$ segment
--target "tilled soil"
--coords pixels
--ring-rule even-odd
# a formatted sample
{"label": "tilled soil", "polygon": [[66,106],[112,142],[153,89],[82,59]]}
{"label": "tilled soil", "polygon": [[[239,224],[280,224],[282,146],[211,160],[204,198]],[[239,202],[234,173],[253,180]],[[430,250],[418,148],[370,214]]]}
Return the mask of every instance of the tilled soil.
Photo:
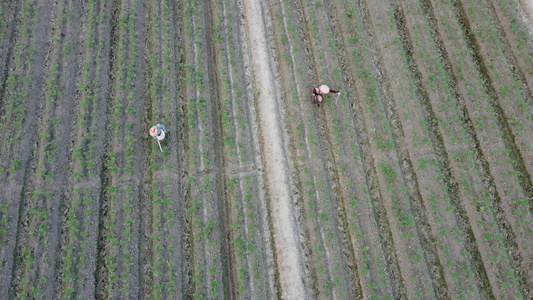
{"label": "tilled soil", "polygon": [[[271,299],[532,298],[533,265],[533,139],[533,62],[532,5],[529,1],[463,0],[333,0],[211,0],[207,1],[129,0],[47,1],[26,0],[0,2],[0,295],[0,299],[39,298]],[[313,104],[311,90],[322,83],[342,92],[328,94],[320,105]],[[148,133],[148,127],[162,122],[168,131],[160,147]]]}

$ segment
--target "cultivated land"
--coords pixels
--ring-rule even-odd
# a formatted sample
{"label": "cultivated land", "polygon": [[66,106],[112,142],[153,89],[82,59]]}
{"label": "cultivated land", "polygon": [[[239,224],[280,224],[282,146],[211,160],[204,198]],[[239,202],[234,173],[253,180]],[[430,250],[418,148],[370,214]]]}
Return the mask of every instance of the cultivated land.
{"label": "cultivated land", "polygon": [[[533,299],[533,63],[532,4],[524,0],[121,0],[51,1],[0,1],[0,299],[222,299]],[[343,94],[330,94],[319,108],[312,104],[311,88],[325,83]],[[147,130],[160,121],[168,130],[162,152]]]}

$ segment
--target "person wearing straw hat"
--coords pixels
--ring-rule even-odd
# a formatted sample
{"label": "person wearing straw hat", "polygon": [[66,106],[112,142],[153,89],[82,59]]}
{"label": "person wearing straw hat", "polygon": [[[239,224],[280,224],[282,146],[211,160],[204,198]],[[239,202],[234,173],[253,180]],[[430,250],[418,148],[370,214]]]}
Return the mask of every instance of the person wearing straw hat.
{"label": "person wearing straw hat", "polygon": [[323,95],[330,93],[338,93],[340,96],[340,91],[336,91],[332,89],[331,89],[326,85],[320,85],[320,86],[313,89],[314,100],[314,104],[318,105],[323,102]]}
{"label": "person wearing straw hat", "polygon": [[152,126],[150,129],[150,135],[155,139],[160,142],[163,142],[165,137],[165,129],[164,125],[160,124],[155,125],[157,126]]}
{"label": "person wearing straw hat", "polygon": [[150,136],[154,137],[157,141],[161,152],[163,152],[161,145],[161,142],[163,142],[165,137],[165,127],[161,124],[157,124],[156,126],[152,126],[149,131]]}

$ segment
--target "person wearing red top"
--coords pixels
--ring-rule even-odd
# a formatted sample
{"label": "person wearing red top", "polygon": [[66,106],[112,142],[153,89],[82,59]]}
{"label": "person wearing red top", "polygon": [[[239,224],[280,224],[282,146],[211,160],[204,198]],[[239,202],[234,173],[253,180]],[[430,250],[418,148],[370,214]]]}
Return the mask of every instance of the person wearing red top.
{"label": "person wearing red top", "polygon": [[331,89],[326,85],[322,85],[313,89],[314,100],[314,104],[318,105],[323,102],[323,95],[330,93],[339,93],[340,95],[340,91],[336,91],[332,89]]}

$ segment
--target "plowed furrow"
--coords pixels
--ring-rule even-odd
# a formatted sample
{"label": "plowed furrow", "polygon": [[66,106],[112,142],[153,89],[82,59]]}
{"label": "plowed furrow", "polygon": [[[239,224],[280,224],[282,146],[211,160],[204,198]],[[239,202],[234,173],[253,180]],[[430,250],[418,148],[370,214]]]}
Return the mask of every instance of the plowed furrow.
{"label": "plowed furrow", "polygon": [[[330,81],[326,78],[322,79],[322,75],[330,72],[324,72],[324,68],[330,70],[335,67],[331,65],[318,63],[317,58],[323,56],[327,57],[328,52],[317,52],[318,49],[322,50],[311,32],[316,24],[321,24],[323,16],[313,9],[302,6],[303,18],[306,22],[299,26],[304,28],[303,34],[306,38],[301,46],[309,50],[310,61],[303,61],[301,66],[297,66],[298,69],[310,69],[309,81],[305,82],[306,86],[301,96],[301,101],[305,114],[300,117],[305,127],[309,128],[310,148],[311,152],[305,167],[301,172],[309,174],[311,179],[301,178],[307,185],[312,184],[306,194],[305,200],[309,211],[305,213],[313,216],[320,229],[320,239],[324,249],[314,248],[313,259],[324,262],[325,268],[328,270],[326,280],[334,281],[330,291],[328,285],[323,285],[320,293],[330,294],[334,296],[351,295],[350,297],[361,297],[361,285],[357,275],[357,265],[353,262],[354,258],[351,236],[347,234],[348,229],[341,190],[338,180],[338,173],[335,158],[332,154],[332,145],[328,132],[328,125],[324,120],[323,110],[315,108],[308,104],[310,95],[313,85],[319,85],[319,80]],[[309,232],[317,231],[317,226],[310,222],[308,229]],[[322,270],[317,269],[318,281],[324,281],[321,277]],[[324,30],[331,30],[325,23]],[[314,242],[312,233],[311,238],[312,245]],[[311,114],[312,118],[304,117]],[[290,15],[286,19],[291,20]],[[339,266],[338,261],[343,262]],[[315,192],[310,193],[311,189]]]}
{"label": "plowed furrow", "polygon": [[[11,2],[13,3],[3,2],[0,6],[0,18],[2,19],[0,22],[0,40],[5,41],[0,47],[0,65],[2,68],[0,71],[0,107],[5,107],[6,101],[4,103],[8,71],[11,64],[11,60],[13,56],[13,52],[16,41],[16,36],[18,28],[19,18],[19,14],[21,7],[21,3]],[[4,112],[4,109],[0,109],[0,120]]]}
{"label": "plowed furrow", "polygon": [[[440,258],[442,276],[446,275],[447,289],[451,289],[459,293],[464,292],[466,285],[456,283],[458,276],[471,276],[466,272],[472,268],[464,263],[469,261],[469,253],[461,254],[467,249],[472,249],[471,243],[466,248],[462,241],[467,231],[453,232],[456,237],[457,241],[447,237],[448,228],[453,228],[464,222],[460,217],[448,209],[454,204],[455,211],[461,212],[460,206],[449,198],[456,197],[450,190],[434,188],[426,179],[431,178],[439,183],[443,170],[428,168],[428,165],[435,165],[439,161],[445,161],[447,154],[443,152],[442,139],[435,124],[427,120],[434,120],[434,113],[432,107],[427,104],[428,95],[422,84],[422,79],[415,61],[412,39],[413,33],[409,33],[411,19],[406,22],[401,11],[397,11],[399,15],[399,33],[397,37],[392,37],[386,40],[392,41],[389,46],[394,45],[391,51],[384,52],[392,56],[393,65],[387,65],[386,69],[390,66],[386,73],[391,74],[402,73],[411,76],[401,85],[390,89],[397,100],[396,107],[402,107],[401,119],[404,135],[412,147],[410,151],[415,163],[412,167],[418,175],[417,180],[427,215],[434,221],[436,217],[437,222],[431,221],[431,229],[434,241],[439,246],[428,252],[437,252]],[[388,80],[398,85],[399,81]],[[453,178],[448,177],[449,182],[453,182]],[[403,56],[394,56],[403,52]],[[416,113],[422,107],[420,115]],[[446,183],[440,187],[447,187]],[[476,293],[475,289],[469,292]],[[423,105],[417,104],[419,100]],[[464,266],[460,270],[459,265]]]}
{"label": "plowed furrow", "polygon": [[[493,14],[490,3],[483,2],[476,4],[470,1],[466,3],[453,1],[457,11],[457,17],[461,23],[463,32],[467,40],[468,45],[476,62],[488,93],[500,128],[501,134],[513,160],[521,182],[525,191],[531,196],[531,175],[527,166],[531,166],[533,162],[533,149],[525,136],[533,134],[533,124],[530,117],[531,105],[531,91],[511,50],[509,50],[508,43],[500,29],[500,24]],[[516,99],[509,102],[509,98]]]}
{"label": "plowed furrow", "polygon": [[189,176],[188,180],[190,195],[190,205],[188,212],[192,227],[192,248],[191,265],[195,266],[192,271],[193,283],[192,291],[194,296],[217,297],[224,295],[231,297],[228,293],[233,293],[229,276],[232,267],[228,253],[228,241],[224,233],[226,218],[226,208],[224,192],[225,179],[222,175],[224,163],[221,153],[221,140],[220,127],[218,119],[218,105],[216,97],[218,92],[217,78],[214,73],[215,67],[210,34],[210,28],[212,20],[209,6],[189,2],[184,8],[185,41],[186,93],[187,104],[186,117],[189,149],[187,155]]}
{"label": "plowed furrow", "polygon": [[[104,194],[102,209],[103,219],[101,252],[103,264],[99,266],[101,285],[97,286],[97,294],[112,297],[127,297],[140,294],[141,270],[139,263],[140,224],[143,219],[139,210],[143,194],[142,190],[147,166],[142,160],[134,159],[134,156],[147,157],[146,145],[140,137],[144,136],[146,103],[142,92],[144,88],[144,59],[146,48],[142,38],[145,34],[146,12],[145,7],[134,2],[122,1],[116,9],[117,14],[113,16],[118,18],[114,32],[118,43],[113,48],[115,59],[111,72],[112,79],[108,116],[110,133],[106,137],[106,159],[107,183],[103,186]],[[134,126],[134,120],[140,120],[141,126]]]}
{"label": "plowed furrow", "polygon": [[[27,271],[34,271],[42,266],[32,263],[42,261],[42,251],[34,255],[29,251],[28,244],[38,242],[31,239],[29,234],[34,232],[29,228],[31,216],[35,216],[34,206],[29,197],[33,185],[34,173],[31,163],[34,155],[39,149],[36,144],[38,130],[34,130],[41,122],[38,117],[43,113],[39,108],[41,92],[44,85],[42,79],[45,75],[45,71],[47,64],[45,60],[49,53],[49,23],[53,10],[44,3],[33,4],[27,2],[23,4],[21,19],[16,39],[14,57],[11,64],[6,93],[8,104],[4,107],[3,124],[10,124],[10,130],[4,127],[5,138],[10,142],[4,144],[9,147],[6,154],[8,166],[12,166],[3,173],[8,183],[0,194],[7,199],[1,202],[8,204],[10,209],[15,209],[7,215],[15,218],[13,226],[7,231],[10,237],[7,247],[2,247],[2,259],[10,269],[2,274],[11,274],[10,279],[3,281],[6,285],[7,296],[7,284],[10,284],[9,293],[10,297],[29,294],[28,286],[31,280],[22,280],[23,265],[21,261],[27,262]],[[32,278],[31,283],[37,287],[38,279]],[[36,52],[36,48],[45,50]],[[13,260],[7,258],[13,254]]]}
{"label": "plowed furrow", "polygon": [[[490,168],[496,186],[500,192],[502,199],[501,204],[501,208],[505,213],[505,217],[515,236],[517,245],[527,265],[531,264],[528,258],[532,256],[527,254],[530,250],[523,247],[531,237],[531,232],[524,227],[525,224],[531,224],[531,212],[527,210],[520,212],[525,204],[521,199],[530,198],[530,184],[528,184],[528,172],[524,168],[524,161],[519,152],[516,152],[517,146],[514,139],[510,133],[505,135],[510,129],[507,125],[503,115],[499,113],[501,107],[492,101],[488,103],[480,102],[467,91],[468,87],[463,87],[463,93],[466,99],[471,98],[475,98],[465,103],[472,120],[477,120],[473,126],[475,128],[481,142],[480,146],[483,151]],[[499,134],[494,134],[490,132],[492,128],[502,128]],[[462,75],[470,70],[466,64],[464,71],[456,71]],[[460,87],[464,84],[464,80],[460,80],[458,86]],[[489,126],[484,125],[487,121],[493,123]],[[485,93],[481,97],[491,99]],[[468,57],[464,61],[469,62]],[[487,89],[490,96],[490,89]],[[474,102],[474,107],[470,104]]]}
{"label": "plowed furrow", "polygon": [[99,298],[105,297],[106,293],[106,273],[114,267],[106,268],[106,265],[111,261],[105,256],[107,255],[106,246],[111,235],[106,233],[106,228],[110,224],[106,223],[108,215],[108,209],[107,188],[110,182],[110,178],[109,161],[111,157],[107,152],[107,150],[111,136],[110,128],[108,124],[111,113],[111,97],[115,93],[114,74],[117,68],[118,37],[121,30],[118,23],[121,12],[121,1],[115,1],[112,5],[108,5],[106,11],[106,20],[109,27],[108,43],[104,47],[104,61],[108,63],[107,78],[103,75],[107,84],[104,85],[101,93],[105,105],[100,106],[101,112],[105,112],[105,117],[106,123],[102,124],[101,130],[104,133],[101,135],[102,165],[99,176],[100,178],[100,189],[98,207],[98,221],[97,244],[96,269],[94,273],[95,283],[94,297]]}
{"label": "plowed furrow", "polygon": [[[442,43],[432,41],[433,38],[439,36],[429,32],[429,27],[418,27],[409,24],[412,19],[410,19],[407,24],[412,27],[411,40],[415,48],[426,49],[423,57],[424,52],[418,51],[418,59],[423,60],[427,57],[436,57],[437,67],[441,64],[442,67],[436,71],[436,77],[432,78],[432,74],[425,70],[427,64],[423,67],[419,67],[422,73],[422,77],[425,82],[422,84],[428,84],[433,88],[426,91],[431,91],[430,94],[435,92],[435,83],[443,82],[444,90],[436,94],[442,93],[440,97],[450,99],[457,98],[460,110],[456,108],[457,104],[453,103],[449,107],[454,116],[447,122],[445,118],[437,117],[439,122],[445,125],[446,130],[443,132],[449,132],[455,126],[461,126],[457,128],[462,134],[466,134],[468,138],[463,140],[462,144],[466,144],[470,140],[472,141],[471,146],[474,152],[469,155],[479,151],[479,140],[475,132],[472,128],[471,121],[467,109],[464,107],[458,92],[453,88],[458,85],[455,82],[455,75],[448,73],[451,65],[447,60],[446,52],[437,46]],[[467,192],[471,194],[470,187],[472,181],[463,175],[462,176],[463,187],[467,188]],[[477,157],[481,158],[478,164],[478,168],[482,170],[487,167],[483,162],[487,160],[484,158],[483,153],[479,152]],[[448,110],[446,105],[437,103],[432,106],[440,108],[434,111],[439,113],[444,112]],[[493,181],[491,174],[485,173],[487,175],[478,177],[475,181],[482,182],[486,180]],[[419,4],[409,9],[413,10],[424,11],[424,7]],[[478,170],[472,173],[482,175]],[[458,154],[453,156],[458,158],[462,156]],[[426,39],[426,34],[432,38],[427,39]],[[444,63],[439,59],[444,58]],[[494,199],[499,199],[496,194]]]}
{"label": "plowed furrow", "polygon": [[226,231],[230,232],[229,239],[231,243],[230,254],[233,266],[232,273],[235,294],[239,297],[271,297],[276,294],[272,275],[273,267],[270,230],[265,222],[267,215],[265,199],[266,194],[262,182],[261,161],[258,146],[257,125],[253,99],[247,88],[251,83],[246,71],[249,66],[244,26],[240,17],[243,13],[241,4],[235,1],[220,1],[213,6],[214,30],[213,38],[219,81],[219,113],[222,142],[220,146],[223,150],[225,166],[224,176],[226,177],[226,195],[228,200],[227,223]]}
{"label": "plowed furrow", "polygon": [[[183,159],[179,155],[184,152],[182,115],[179,114],[183,99],[173,102],[169,95],[175,95],[178,88],[178,80],[180,72],[175,63],[181,55],[176,52],[176,45],[180,40],[170,33],[169,29],[176,12],[167,1],[160,1],[151,5],[149,14],[150,34],[147,42],[150,46],[149,55],[148,95],[151,104],[148,117],[152,126],[159,122],[165,125],[168,133],[162,145],[165,152],[161,153],[159,147],[152,138],[147,138],[151,149],[150,154],[155,158],[150,161],[151,172],[149,189],[151,201],[142,205],[152,213],[144,219],[142,230],[147,233],[148,238],[143,243],[144,252],[143,268],[149,270],[145,277],[144,293],[155,297],[170,298],[184,298],[191,294],[188,284],[190,279],[186,274],[190,273],[189,258],[189,246],[186,241],[186,237],[189,233],[184,222],[186,210],[183,204],[184,199],[185,174],[183,170]],[[167,232],[173,237],[168,239],[162,234]]]}
{"label": "plowed furrow", "polygon": [[500,31],[500,36],[505,39],[507,50],[513,54],[514,58],[513,60],[514,66],[520,68],[516,73],[520,78],[521,81],[527,83],[529,92],[533,90],[533,74],[531,73],[533,61],[530,48],[525,48],[532,45],[532,41],[529,35],[526,22],[531,22],[526,14],[527,7],[523,8],[517,0],[503,1],[496,1],[492,0],[486,5],[489,5],[496,20],[499,25]]}
{"label": "plowed furrow", "polygon": [[[360,141],[368,138],[365,131],[360,129],[366,126],[361,118],[361,107],[357,103],[364,99],[364,84],[360,84],[357,77],[348,74],[358,74],[364,76],[368,70],[363,69],[359,56],[360,50],[367,51],[365,43],[372,42],[365,33],[370,31],[371,23],[366,15],[360,11],[360,7],[353,4],[344,3],[339,5],[339,15],[343,15],[345,19],[337,20],[341,25],[340,37],[333,33],[335,43],[342,43],[338,47],[351,54],[343,56],[341,51],[338,56],[341,61],[341,77],[334,73],[338,80],[342,78],[347,78],[348,92],[347,101],[343,101],[343,105],[335,103],[335,114],[332,118],[333,130],[337,137],[336,142],[338,148],[343,140],[346,154],[352,154],[351,157],[344,157],[344,163],[340,165],[340,173],[348,174],[354,168],[345,168],[361,158],[361,162],[367,161],[354,170],[360,169],[367,179],[371,177],[366,165],[372,157],[366,151],[369,143]],[[375,255],[379,255],[374,261],[376,265],[372,265],[367,262],[369,254],[375,253],[369,249],[382,247],[377,245],[370,247],[361,247],[359,250],[365,263],[360,269],[364,279],[369,268],[372,276],[370,281],[365,280],[365,286],[371,288],[373,293],[387,293],[388,284],[391,284],[393,294],[404,293],[402,280],[399,274],[398,262],[391,247],[393,246],[388,222],[379,211],[385,208],[380,208],[379,201],[371,201],[372,205],[366,205],[370,217],[379,227],[379,239],[374,239],[363,244],[368,245],[381,241],[386,256],[381,256],[378,251]],[[366,216],[357,212],[358,203],[356,195],[352,192],[347,194],[350,201],[346,206],[356,210],[351,214],[358,219],[361,219],[360,224],[353,224],[349,227],[355,233],[362,232],[357,235],[359,239],[374,232],[372,222],[363,221]],[[366,192],[372,181],[370,178],[363,187],[357,187],[356,191],[361,189],[363,199],[370,197],[379,197],[373,199],[379,199],[382,195]],[[349,140],[340,137],[344,135],[343,131],[353,131],[348,135],[355,140]],[[353,47],[356,41],[362,42],[359,49]],[[379,280],[380,286],[372,285],[373,282]],[[356,175],[351,181],[358,183]],[[348,182],[346,186],[350,188],[354,185]],[[388,279],[384,274],[390,274]],[[377,191],[371,187],[370,191]],[[328,11],[334,11],[331,7]],[[342,157],[342,151],[338,155]]]}

